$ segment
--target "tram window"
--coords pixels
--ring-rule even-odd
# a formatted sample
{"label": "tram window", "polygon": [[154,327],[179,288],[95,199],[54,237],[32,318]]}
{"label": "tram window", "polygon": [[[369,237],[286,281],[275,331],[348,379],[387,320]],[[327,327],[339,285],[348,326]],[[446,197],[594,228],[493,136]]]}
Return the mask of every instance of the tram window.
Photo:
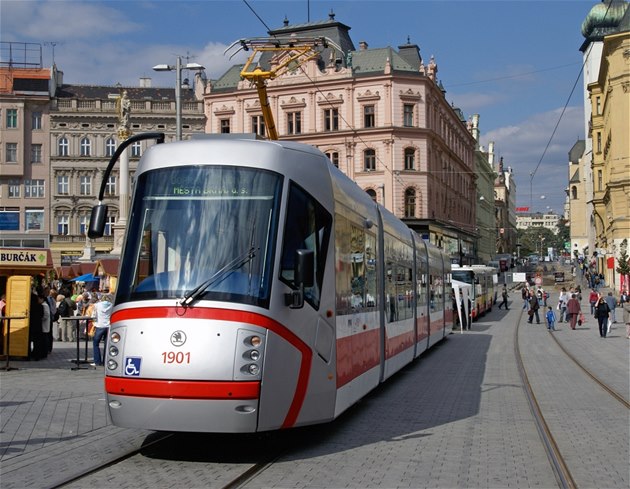
{"label": "tram window", "polygon": [[293,288],[298,288],[294,281],[294,261],[295,251],[299,249],[306,249],[314,251],[315,273],[315,285],[305,289],[305,298],[315,309],[319,307],[321,289],[325,266],[325,261],[331,229],[332,217],[314,198],[296,184],[291,182],[287,207],[287,215],[284,234],[280,276],[283,281]]}

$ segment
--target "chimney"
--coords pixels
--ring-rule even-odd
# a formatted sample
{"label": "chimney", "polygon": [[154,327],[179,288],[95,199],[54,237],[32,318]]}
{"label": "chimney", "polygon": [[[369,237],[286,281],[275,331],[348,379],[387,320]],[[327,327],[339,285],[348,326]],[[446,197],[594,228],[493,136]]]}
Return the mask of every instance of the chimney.
{"label": "chimney", "polygon": [[368,48],[368,43],[364,41],[360,41],[359,46],[361,51],[362,50],[367,50]]}
{"label": "chimney", "polygon": [[140,88],[151,88],[152,86],[152,79],[149,77],[141,77],[139,80],[139,84]]}

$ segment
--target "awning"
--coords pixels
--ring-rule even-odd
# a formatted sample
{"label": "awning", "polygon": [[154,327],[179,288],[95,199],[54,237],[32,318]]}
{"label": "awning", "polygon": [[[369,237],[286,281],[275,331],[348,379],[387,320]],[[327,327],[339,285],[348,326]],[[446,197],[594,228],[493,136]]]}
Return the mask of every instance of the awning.
{"label": "awning", "polygon": [[92,273],[88,273],[72,279],[69,281],[74,282],[95,282],[99,280],[99,279],[94,277]]}

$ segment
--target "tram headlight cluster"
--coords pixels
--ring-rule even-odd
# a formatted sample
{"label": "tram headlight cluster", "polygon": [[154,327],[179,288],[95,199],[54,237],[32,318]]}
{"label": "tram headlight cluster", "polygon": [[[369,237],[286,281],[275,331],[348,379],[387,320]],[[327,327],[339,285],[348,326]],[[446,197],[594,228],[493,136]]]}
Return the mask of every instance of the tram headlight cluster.
{"label": "tram headlight cluster", "polygon": [[106,363],[108,370],[112,371],[118,369],[119,365],[115,358],[119,355],[120,351],[119,347],[122,346],[118,344],[122,341],[122,335],[117,331],[113,331],[109,336],[109,344],[107,352],[109,357]]}
{"label": "tram headlight cluster", "polygon": [[236,380],[251,380],[252,377],[259,378],[262,372],[262,364],[264,353],[264,348],[265,336],[254,332],[242,329],[238,333],[237,354],[236,358],[241,360],[235,365],[234,374]]}

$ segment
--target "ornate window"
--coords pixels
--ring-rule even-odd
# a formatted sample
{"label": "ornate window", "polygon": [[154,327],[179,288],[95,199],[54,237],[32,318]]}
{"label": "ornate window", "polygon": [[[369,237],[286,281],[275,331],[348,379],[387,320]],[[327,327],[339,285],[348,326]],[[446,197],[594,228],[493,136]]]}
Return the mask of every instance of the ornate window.
{"label": "ornate window", "polygon": [[141,141],[135,141],[131,146],[131,156],[134,157],[140,157],[142,152],[142,150]]}
{"label": "ornate window", "polygon": [[62,157],[66,157],[69,156],[69,143],[67,138],[65,137],[61,137],[58,141],[58,156]]}
{"label": "ornate window", "polygon": [[414,170],[415,168],[415,149],[413,148],[405,148],[404,151],[404,169],[407,170]]}
{"label": "ornate window", "polygon": [[324,131],[339,131],[339,114],[337,108],[328,109],[324,109]]}
{"label": "ornate window", "polygon": [[57,234],[62,235],[68,235],[69,233],[69,216],[65,214],[62,214],[57,216]]}
{"label": "ornate window", "polygon": [[413,127],[414,111],[414,105],[412,104],[404,104],[403,109],[403,126],[408,127]]}
{"label": "ornate window", "polygon": [[374,171],[376,168],[376,153],[374,149],[366,149],[364,152],[364,171]]}
{"label": "ornate window", "polygon": [[108,178],[105,188],[105,195],[112,196],[116,195],[116,186],[117,180],[116,176],[112,175],[111,174]]}
{"label": "ornate window", "polygon": [[416,197],[416,193],[415,189],[411,188],[407,188],[405,191],[404,202],[404,216],[407,218],[415,217]]}
{"label": "ornate window", "polygon": [[116,150],[116,143],[114,138],[111,137],[106,140],[105,145],[105,156],[111,158],[114,154]]}
{"label": "ornate window", "polygon": [[325,153],[328,158],[329,158],[331,162],[335,167],[339,168],[339,153],[337,152],[327,152]]}
{"label": "ornate window", "polygon": [[32,130],[41,130],[42,128],[42,113],[40,112],[33,112],[31,118],[32,126]]}
{"label": "ornate window", "polygon": [[377,195],[375,190],[373,189],[367,189],[366,192],[374,202],[377,202]]}
{"label": "ornate window", "polygon": [[224,119],[220,119],[220,133],[225,134],[230,133],[230,121],[229,117]]}
{"label": "ornate window", "polygon": [[84,157],[91,156],[91,142],[89,138],[85,137],[81,139],[80,146],[80,156]]}
{"label": "ornate window", "polygon": [[262,115],[255,115],[251,117],[251,132],[261,136],[265,136],[265,132],[266,132],[264,120]]}
{"label": "ornate window", "polygon": [[70,191],[69,178],[69,176],[65,175],[61,176],[57,176],[57,194],[60,195],[69,195]]}
{"label": "ornate window", "polygon": [[287,112],[287,134],[301,134],[301,112]]}
{"label": "ornate window", "polygon": [[93,195],[92,194],[91,190],[92,188],[92,181],[91,176],[87,175],[82,175],[84,176],[80,176],[80,195],[85,196]]}
{"label": "ornate window", "polygon": [[7,109],[6,112],[6,128],[16,128],[18,127],[17,116],[17,109]]}
{"label": "ornate window", "polygon": [[6,162],[9,163],[17,163],[17,143],[6,143]]}
{"label": "ornate window", "polygon": [[375,128],[375,105],[366,105],[363,107],[364,121],[364,128]]}

